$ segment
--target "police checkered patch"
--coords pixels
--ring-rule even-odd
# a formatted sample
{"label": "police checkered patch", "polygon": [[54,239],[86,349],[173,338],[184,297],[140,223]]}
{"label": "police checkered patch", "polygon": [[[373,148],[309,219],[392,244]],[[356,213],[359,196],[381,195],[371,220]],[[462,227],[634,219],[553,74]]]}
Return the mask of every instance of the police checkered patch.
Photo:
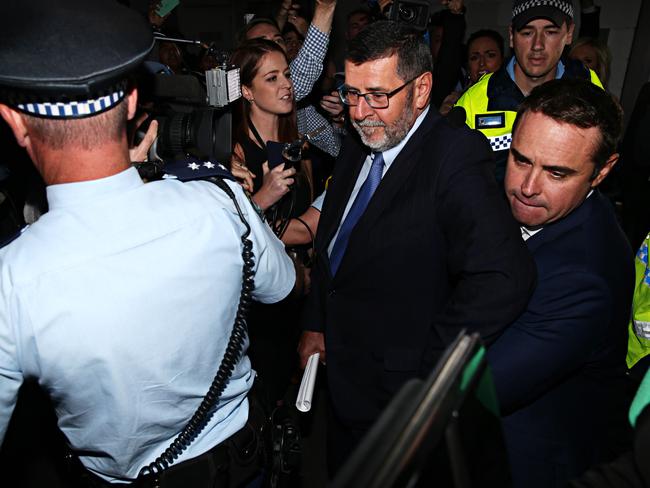
{"label": "police checkered patch", "polygon": [[520,3],[517,5],[513,6],[512,15],[513,18],[527,10],[534,7],[545,6],[553,7],[559,10],[572,19],[574,15],[574,10],[571,2],[560,0],[529,0]]}
{"label": "police checkered patch", "polygon": [[506,135],[492,137],[488,137],[492,150],[495,151],[505,150],[509,149],[512,141],[512,134],[504,134]]}
{"label": "police checkered patch", "polygon": [[84,101],[80,101],[49,103],[36,103],[18,104],[16,107],[20,110],[31,115],[48,118],[80,118],[98,114],[109,109],[117,104],[124,98],[125,94],[124,90],[119,90],[108,95],[94,99]]}

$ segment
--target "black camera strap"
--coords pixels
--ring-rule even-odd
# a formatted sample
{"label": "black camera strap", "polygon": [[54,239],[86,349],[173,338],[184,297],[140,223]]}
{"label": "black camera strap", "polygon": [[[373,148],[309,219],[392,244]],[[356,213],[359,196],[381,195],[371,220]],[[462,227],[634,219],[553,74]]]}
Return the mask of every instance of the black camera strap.
{"label": "black camera strap", "polygon": [[236,365],[241,358],[245,340],[248,333],[246,319],[252,300],[252,292],[254,288],[254,263],[253,244],[249,237],[251,230],[250,226],[243,214],[232,189],[219,177],[206,178],[225,192],[232,200],[241,221],[245,227],[245,231],[241,237],[243,266],[241,292],[233,328],[221,363],[209,389],[195,412],[182,430],[164,452],[151,463],[141,469],[138,475],[138,480],[145,476],[153,476],[156,487],[158,476],[167,468],[184,452],[206,426],[214,414],[220,397],[225,389]]}
{"label": "black camera strap", "polygon": [[248,123],[249,127],[255,138],[261,148],[265,149],[267,148],[267,144],[263,141],[260,135],[252,121],[252,120],[249,114],[248,119]]}

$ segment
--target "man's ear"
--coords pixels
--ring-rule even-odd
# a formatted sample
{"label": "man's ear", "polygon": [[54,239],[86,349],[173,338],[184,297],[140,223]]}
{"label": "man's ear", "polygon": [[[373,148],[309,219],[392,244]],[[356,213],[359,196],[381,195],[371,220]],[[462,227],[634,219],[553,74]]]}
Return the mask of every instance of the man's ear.
{"label": "man's ear", "polygon": [[3,104],[0,104],[0,114],[5,121],[9,126],[14,134],[17,142],[21,147],[26,147],[29,139],[28,131],[23,117],[21,113]]}
{"label": "man's ear", "polygon": [[511,23],[509,26],[509,45],[512,50],[514,48],[513,35],[513,28]]}
{"label": "man's ear", "polygon": [[575,28],[575,24],[574,22],[570,22],[567,26],[567,32],[568,32],[567,36],[566,45],[569,46],[572,44],[573,40],[573,36]]}
{"label": "man's ear", "polygon": [[137,88],[134,87],[127,95],[126,99],[127,107],[127,120],[131,120],[134,118],[137,111],[137,105],[138,93]]}
{"label": "man's ear", "polygon": [[425,72],[416,80],[415,87],[415,104],[418,109],[424,109],[429,103],[432,87],[432,72]]}
{"label": "man's ear", "polygon": [[608,159],[604,165],[597,174],[595,178],[591,181],[591,188],[597,187],[607,176],[618,161],[619,159],[619,154],[614,152]]}

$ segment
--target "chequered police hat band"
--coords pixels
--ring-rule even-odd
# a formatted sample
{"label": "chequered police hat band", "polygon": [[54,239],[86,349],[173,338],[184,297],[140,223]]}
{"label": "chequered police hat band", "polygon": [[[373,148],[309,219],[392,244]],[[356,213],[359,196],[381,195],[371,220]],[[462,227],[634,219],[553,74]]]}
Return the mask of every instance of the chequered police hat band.
{"label": "chequered police hat band", "polygon": [[33,103],[19,104],[15,107],[28,114],[48,118],[80,118],[98,114],[118,104],[124,98],[125,94],[125,90],[120,90],[107,95],[94,99],[83,101],[60,102],[54,103]]}
{"label": "chequered police hat band", "polygon": [[553,7],[559,10],[569,17],[573,19],[574,11],[572,4],[561,0],[529,0],[513,7],[512,16],[513,18],[531,8],[541,6],[548,6]]}

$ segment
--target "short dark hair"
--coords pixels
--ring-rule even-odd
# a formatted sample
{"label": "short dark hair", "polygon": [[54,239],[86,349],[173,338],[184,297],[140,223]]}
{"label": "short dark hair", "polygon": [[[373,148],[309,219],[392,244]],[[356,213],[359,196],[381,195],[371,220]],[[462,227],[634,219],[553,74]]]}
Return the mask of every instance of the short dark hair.
{"label": "short dark hair", "polygon": [[503,36],[496,31],[489,29],[481,29],[472,33],[469,37],[466,44],[468,50],[469,50],[470,44],[477,39],[485,37],[494,40],[498,47],[500,52],[501,56],[504,57],[504,40]]}
{"label": "short dark hair", "polygon": [[128,106],[125,98],[111,109],[93,116],[78,118],[57,119],[36,117],[24,113],[24,119],[31,137],[38,140],[52,149],[61,150],[68,148],[81,148],[85,150],[91,150],[109,142],[118,142],[126,135]]}
{"label": "short dark hair", "polygon": [[281,33],[283,37],[290,33],[293,33],[297,35],[299,39],[303,41],[305,40],[305,36],[295,27],[295,25],[289,22],[286,22]]}
{"label": "short dark hair", "polygon": [[533,89],[529,96],[520,104],[513,127],[513,135],[522,116],[527,112],[540,113],[557,121],[573,125],[583,129],[598,128],[601,135],[601,140],[592,157],[595,167],[593,178],[597,175],[611,155],[615,153],[622,132],[623,118],[622,108],[615,98],[607,92],[588,81],[583,79],[557,79],[545,83]]}
{"label": "short dark hair", "polygon": [[276,21],[270,18],[258,16],[251,19],[240,31],[236,36],[237,44],[241,44],[243,42],[247,40],[248,32],[258,25],[263,24],[267,24],[272,26],[276,28],[280,34],[281,32]]}
{"label": "short dark hair", "polygon": [[360,8],[356,8],[358,9],[353,10],[347,14],[346,18],[348,22],[353,16],[357,15],[362,14],[366,16],[370,19],[371,17],[371,13],[368,9]]}
{"label": "short dark hair", "polygon": [[355,64],[360,64],[370,61],[387,58],[395,54],[398,56],[397,73],[404,82],[428,71],[432,71],[432,59],[430,49],[423,37],[422,33],[404,24],[392,21],[379,21],[366,26],[350,43],[345,59]]}

